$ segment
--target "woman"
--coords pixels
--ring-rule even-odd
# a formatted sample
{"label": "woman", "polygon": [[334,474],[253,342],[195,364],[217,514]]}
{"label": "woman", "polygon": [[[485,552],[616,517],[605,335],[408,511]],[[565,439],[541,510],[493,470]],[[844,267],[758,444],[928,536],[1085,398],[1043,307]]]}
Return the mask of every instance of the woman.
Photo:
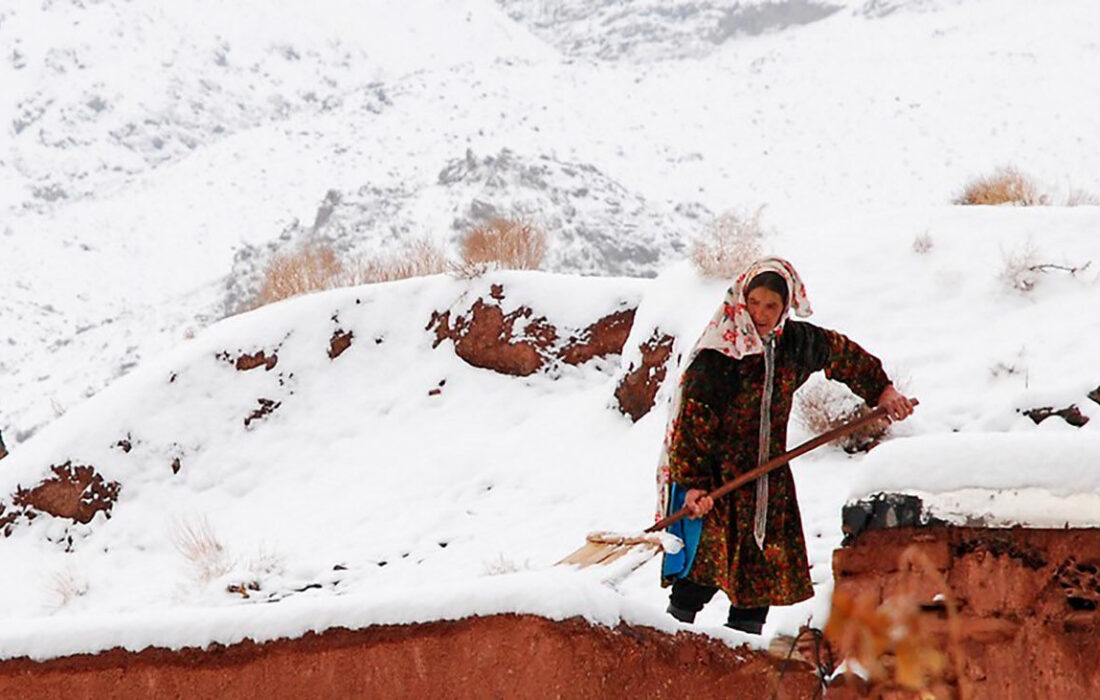
{"label": "woman", "polygon": [[[789,466],[784,466],[712,503],[706,492],[784,452],[793,393],[815,370],[844,383],[867,402],[885,407],[892,420],[902,420],[912,413],[912,403],[893,387],[879,360],[843,335],[805,322],[787,320],[791,311],[801,318],[812,313],[801,279],[787,260],[765,257],[739,277],[691,353],[676,394],[658,475],[662,496],[662,515],[686,504],[694,519],[685,522],[689,543],[684,556],[666,557],[662,585],[671,585],[669,614],[689,623],[720,588],[731,602],[727,626],[759,635],[771,605],[790,605],[813,596],[795,487]],[[692,550],[693,533],[698,535],[698,546]]]}

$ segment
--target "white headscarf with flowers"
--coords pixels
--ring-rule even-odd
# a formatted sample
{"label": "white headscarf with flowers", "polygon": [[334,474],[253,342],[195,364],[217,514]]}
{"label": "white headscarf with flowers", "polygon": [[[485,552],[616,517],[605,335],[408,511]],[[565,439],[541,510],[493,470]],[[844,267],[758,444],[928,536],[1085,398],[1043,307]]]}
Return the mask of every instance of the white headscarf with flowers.
{"label": "white headscarf with flowers", "polygon": [[788,302],[781,315],[774,332],[777,337],[781,335],[786,321],[792,311],[800,318],[810,317],[812,310],[801,278],[788,261],[777,257],[767,257],[754,262],[738,276],[733,286],[728,289],[722,304],[682,364],[679,381],[671,399],[667,428],[658,466],[658,508],[656,520],[667,516],[670,476],[668,449],[677,426],[682,398],[684,372],[700,352],[707,349],[719,351],[733,359],[764,352],[764,340],[759,335],[748,311],[745,288],[752,279],[765,272],[775,272],[785,279],[788,289]]}

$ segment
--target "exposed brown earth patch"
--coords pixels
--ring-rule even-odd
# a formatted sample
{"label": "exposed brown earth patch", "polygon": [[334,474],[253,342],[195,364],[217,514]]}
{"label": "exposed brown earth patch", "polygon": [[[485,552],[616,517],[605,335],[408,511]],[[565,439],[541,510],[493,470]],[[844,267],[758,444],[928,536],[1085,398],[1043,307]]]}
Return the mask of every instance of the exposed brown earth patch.
{"label": "exposed brown earth patch", "polygon": [[1037,424],[1053,416],[1059,416],[1069,424],[1076,427],[1081,427],[1089,422],[1089,418],[1081,413],[1076,404],[1072,404],[1064,408],[1055,411],[1052,407],[1040,407],[1024,411],[1024,415],[1031,419]]}
{"label": "exposed brown earth patch", "polygon": [[564,362],[571,365],[580,365],[594,358],[621,354],[632,327],[637,309],[626,309],[602,318],[570,338],[557,355]]}
{"label": "exposed brown earth patch", "polygon": [[354,331],[344,331],[336,328],[330,341],[328,355],[330,359],[334,359],[338,357],[349,348],[354,337]]}
{"label": "exposed brown earth patch", "polygon": [[258,398],[259,408],[255,409],[251,414],[244,419],[244,424],[245,428],[249,428],[252,422],[261,420],[272,413],[281,406],[281,402],[276,401],[264,398]]}
{"label": "exposed brown earth patch", "polygon": [[0,526],[5,536],[10,535],[18,519],[32,520],[41,513],[86,524],[92,520],[98,512],[103,512],[109,517],[121,488],[118,482],[108,482],[90,466],[74,465],[69,461],[61,465],[52,467],[53,477],[45,480],[31,489],[19,488],[11,499],[11,508],[6,515],[0,506]]}
{"label": "exposed brown earth patch", "polygon": [[2,459],[8,455],[8,452],[3,440],[2,433],[0,433],[0,459]]}
{"label": "exposed brown earth patch", "polygon": [[225,361],[232,363],[238,371],[246,371],[254,369],[258,367],[265,367],[265,371],[269,371],[277,365],[278,360],[277,353],[273,351],[269,356],[264,350],[260,350],[252,354],[243,353],[234,360],[231,355],[227,352],[220,353],[217,357]]}
{"label": "exposed brown earth patch", "polygon": [[1100,404],[1100,385],[1097,388],[1089,392],[1087,395],[1088,398],[1098,404]]}
{"label": "exposed brown earth patch", "polygon": [[[955,674],[949,662],[943,683],[947,693],[958,694],[961,684],[970,699],[1094,698],[1100,679],[1100,529],[993,529],[938,526],[866,530],[833,554],[837,595],[870,596],[876,603],[910,597],[920,606],[922,622],[946,652],[951,650],[948,598],[957,604],[958,643],[954,647],[961,659],[962,677]],[[850,683],[844,688],[830,688],[829,698],[874,697],[919,697],[885,685],[868,688]],[[905,562],[924,561],[922,568]]]}
{"label": "exposed brown earth patch", "polygon": [[782,661],[743,647],[734,649],[708,637],[686,633],[671,636],[650,629],[621,625],[613,629],[594,626],[575,618],[560,623],[533,616],[501,615],[415,625],[379,626],[359,630],[335,629],[297,639],[258,644],[248,641],[230,646],[213,645],[205,651],[150,649],[135,653],[116,649],[99,655],[80,655],[41,663],[23,659],[0,662],[0,697],[228,698],[376,697],[383,698],[613,698],[620,697],[717,699],[758,698],[812,698],[818,681],[808,665],[791,662],[784,672]]}
{"label": "exposed brown earth patch", "polygon": [[644,416],[653,408],[656,395],[667,374],[668,362],[672,352],[674,341],[672,336],[661,333],[658,328],[640,348],[642,356],[641,364],[637,367],[632,363],[627,373],[620,381],[615,391],[620,411],[636,422]]}
{"label": "exposed brown earth patch", "polygon": [[435,312],[425,329],[435,333],[434,348],[447,339],[452,340],[457,355],[471,365],[515,376],[529,376],[558,361],[576,365],[597,358],[620,353],[633,323],[634,309],[620,311],[598,320],[585,328],[572,331],[558,328],[525,305],[506,313],[500,304],[504,299],[503,285],[492,285],[489,302],[479,297],[466,313]]}

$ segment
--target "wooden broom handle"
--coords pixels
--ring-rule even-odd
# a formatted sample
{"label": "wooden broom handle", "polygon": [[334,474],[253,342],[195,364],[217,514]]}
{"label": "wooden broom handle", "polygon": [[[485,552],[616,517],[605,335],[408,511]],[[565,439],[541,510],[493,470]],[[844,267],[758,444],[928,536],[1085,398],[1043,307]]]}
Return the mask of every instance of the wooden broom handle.
{"label": "wooden broom handle", "polygon": [[[705,495],[713,500],[717,500],[734,490],[782,466],[792,460],[822,445],[849,434],[870,423],[886,416],[886,409],[880,406],[864,416],[848,422],[807,441],[795,448],[729,481]],[[647,533],[661,530],[689,515],[689,509],[685,506],[674,513],[660,520],[645,530]],[[917,399],[909,399],[913,407],[920,405]]]}

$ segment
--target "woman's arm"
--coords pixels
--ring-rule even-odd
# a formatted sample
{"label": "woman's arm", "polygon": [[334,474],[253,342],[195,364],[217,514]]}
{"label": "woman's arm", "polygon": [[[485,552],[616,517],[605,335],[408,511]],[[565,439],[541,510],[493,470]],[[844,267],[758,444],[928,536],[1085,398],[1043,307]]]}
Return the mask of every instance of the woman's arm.
{"label": "woman's arm", "polygon": [[909,399],[897,391],[883,369],[879,359],[845,336],[835,331],[817,328],[824,336],[826,350],[823,366],[826,376],[844,383],[854,392],[873,406],[883,406],[892,420],[898,421],[903,420],[913,413],[913,406]]}

